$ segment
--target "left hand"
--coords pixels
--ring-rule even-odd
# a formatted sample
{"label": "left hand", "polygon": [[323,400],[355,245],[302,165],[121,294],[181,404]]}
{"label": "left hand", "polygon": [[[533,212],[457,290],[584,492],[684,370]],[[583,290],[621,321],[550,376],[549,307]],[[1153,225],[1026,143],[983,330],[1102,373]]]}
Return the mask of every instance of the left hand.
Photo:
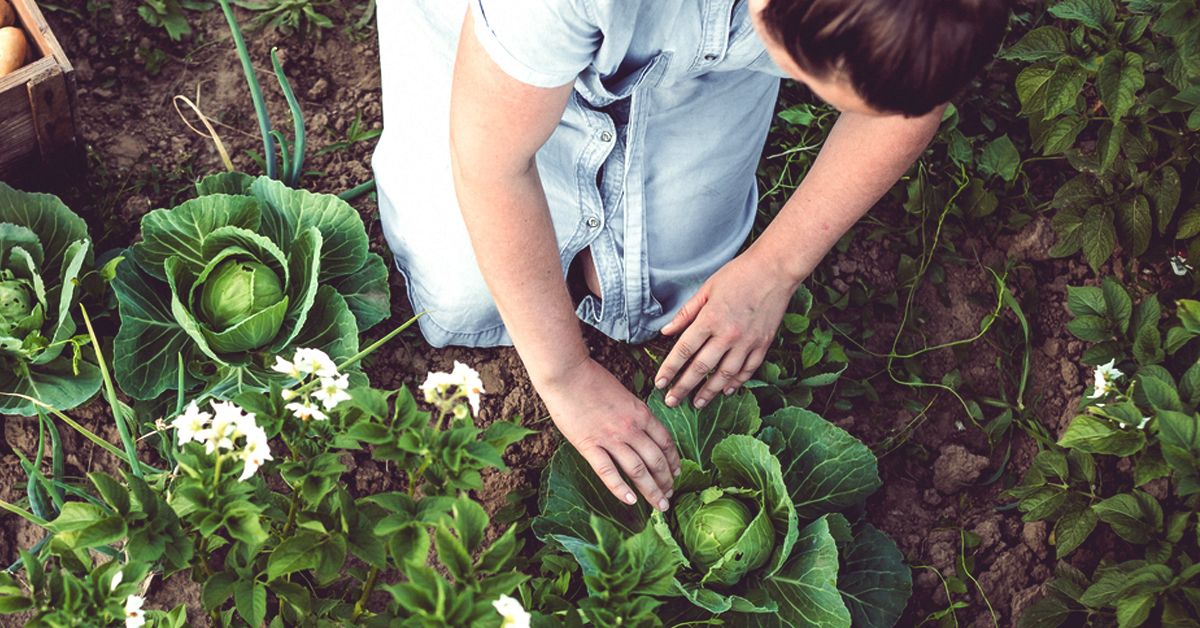
{"label": "left hand", "polygon": [[753,248],[732,260],[709,278],[662,331],[664,335],[681,334],[655,377],[656,387],[662,389],[674,382],[666,396],[667,406],[676,407],[707,376],[707,382],[694,396],[693,405],[698,408],[705,406],[718,394],[731,394],[751,377],[762,363],[773,340],[791,299],[799,284],[763,259],[756,257]]}

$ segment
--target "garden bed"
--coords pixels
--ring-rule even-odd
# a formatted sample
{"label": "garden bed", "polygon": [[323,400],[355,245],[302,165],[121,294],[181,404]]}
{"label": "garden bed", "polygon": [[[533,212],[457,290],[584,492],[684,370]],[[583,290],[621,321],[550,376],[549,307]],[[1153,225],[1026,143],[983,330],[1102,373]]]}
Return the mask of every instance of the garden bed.
{"label": "garden bed", "polygon": [[[961,220],[943,234],[952,247],[932,247],[940,280],[920,282],[907,319],[903,307],[910,277],[901,276],[920,222],[899,193],[886,199],[823,264],[809,284],[818,301],[863,285],[880,298],[820,310],[825,325],[847,331],[837,337],[851,356],[848,370],[831,386],[814,388],[810,409],[862,440],[878,456],[882,488],[866,503],[867,520],[894,539],[913,571],[913,595],[898,625],[915,625],[931,617],[968,626],[1011,625],[1043,592],[1057,562],[1049,523],[1026,522],[1005,491],[1020,482],[1040,448],[1025,428],[990,433],[987,422],[974,420],[961,403],[1013,394],[1026,347],[1031,366],[1017,425],[1033,421],[1053,440],[1066,431],[1093,376],[1082,360],[1087,345],[1068,330],[1067,286],[1097,283],[1098,275],[1139,282],[1148,291],[1179,289],[1161,262],[1107,262],[1096,274],[1079,258],[1050,258],[1056,234],[1045,213],[1006,224]],[[187,130],[172,104],[176,95],[188,95],[212,119],[240,171],[260,172],[252,153],[262,149],[246,84],[220,11],[188,12],[194,34],[180,43],[142,21],[137,0],[112,0],[110,8],[66,6],[47,13],[76,69],[80,132],[90,169],[84,178],[50,172],[32,185],[57,194],[89,223],[98,251],[127,246],[137,237],[139,220],[151,209],[174,206],[189,196],[195,179],[222,168],[212,142]],[[254,31],[249,37],[250,53],[265,78],[270,50],[277,46],[307,117],[311,150],[302,186],[318,192],[337,194],[369,180],[372,140],[352,137],[383,124],[374,25],[359,27],[357,10],[330,9],[336,26],[310,36],[286,36],[274,31]],[[536,488],[559,440],[514,350],[432,349],[411,329],[368,358],[363,369],[376,388],[416,388],[430,371],[449,371],[456,360],[478,369],[486,389],[479,424],[512,418],[540,432],[507,452],[507,473],[487,472],[476,496],[493,515],[520,497],[530,516],[537,513]],[[666,338],[638,348],[616,343],[589,329],[585,334],[593,355],[642,396],[656,367],[649,355],[664,356],[671,346]],[[27,453],[36,448],[36,419],[5,418],[6,453],[0,460],[0,499],[17,504],[24,496],[26,478],[12,449]],[[343,480],[354,496],[403,489],[394,470],[359,452]],[[902,323],[909,349],[950,344],[895,368],[919,369],[922,382],[947,382],[954,392],[902,384],[888,376],[893,337]],[[69,476],[94,470],[119,471],[118,461],[71,431],[63,430]],[[155,609],[187,604],[190,617],[202,618],[199,587],[180,574],[147,595]],[[0,532],[0,561],[10,562],[40,539],[38,528],[6,514]],[[1022,306],[1029,329],[1027,345],[1018,316],[1005,307],[987,333],[970,343],[996,306],[997,286],[988,268],[1004,268],[1011,261],[1005,284]],[[97,399],[70,414],[112,443],[120,442],[104,401]],[[1120,539],[1108,530],[1094,535],[1071,561],[1089,573]],[[391,274],[392,318],[368,334],[364,345],[413,315],[396,272]],[[367,226],[371,251],[390,259],[371,196],[354,201]],[[1029,173],[1032,187],[1058,185],[1054,162]],[[267,89],[270,113],[277,120],[287,120],[287,105],[275,89]],[[775,184],[778,160],[767,159],[761,172],[764,190]],[[788,131],[781,126],[771,138],[769,154],[788,149]],[[100,335],[114,335],[114,315],[97,319]],[[372,604],[386,604],[389,596],[376,590]],[[804,97],[793,87],[784,107]],[[1012,77],[999,75],[988,83],[1011,83]],[[1000,122],[1024,126],[1009,113]],[[870,382],[870,394],[853,382]],[[968,118],[971,100],[959,106]],[[1165,485],[1145,490],[1165,494]]]}

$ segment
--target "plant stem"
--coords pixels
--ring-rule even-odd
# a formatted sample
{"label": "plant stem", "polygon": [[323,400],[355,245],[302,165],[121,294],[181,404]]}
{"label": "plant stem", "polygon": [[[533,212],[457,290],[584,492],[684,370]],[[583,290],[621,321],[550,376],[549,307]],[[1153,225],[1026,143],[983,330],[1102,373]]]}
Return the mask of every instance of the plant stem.
{"label": "plant stem", "polygon": [[345,201],[352,201],[376,189],[376,181],[372,179],[364,183],[360,184],[349,190],[338,194],[339,198]]}
{"label": "plant stem", "polygon": [[273,68],[290,110],[294,127],[294,141],[291,165],[284,164],[290,175],[286,184],[292,187],[298,186],[303,173],[303,165],[306,148],[306,130],[302,111],[290,83],[285,74],[278,57],[276,48],[272,48],[271,53]]}
{"label": "plant stem", "polygon": [[264,146],[264,158],[268,178],[277,179],[278,175],[274,143],[270,133],[271,127],[269,116],[263,96],[262,89],[250,59],[244,39],[228,0],[218,0],[229,25],[232,37],[248,83],[259,124]]}
{"label": "plant stem", "polygon": [[0,500],[0,509],[19,516],[33,524],[44,528],[48,526],[49,522],[26,510],[8,502]]}
{"label": "plant stem", "polygon": [[130,432],[129,426],[125,420],[115,388],[100,346],[98,338],[95,333],[89,316],[85,307],[80,304],[82,314],[92,345],[105,387],[106,398],[110,407],[127,457],[127,461],[134,475],[140,479],[143,475],[141,465],[137,457],[136,444]]}
{"label": "plant stem", "polygon": [[378,567],[372,566],[369,571],[360,596],[356,603],[351,619],[353,621],[360,617],[364,610],[367,601],[375,585],[379,572]]}

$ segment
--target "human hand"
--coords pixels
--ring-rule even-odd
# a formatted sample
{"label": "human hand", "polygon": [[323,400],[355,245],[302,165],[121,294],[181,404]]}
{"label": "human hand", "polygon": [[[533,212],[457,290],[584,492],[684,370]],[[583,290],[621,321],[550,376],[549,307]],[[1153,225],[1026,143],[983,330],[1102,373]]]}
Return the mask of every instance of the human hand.
{"label": "human hand", "polygon": [[651,506],[663,511],[667,510],[675,477],[680,474],[680,459],[670,433],[641,400],[628,391],[611,373],[591,358],[587,358],[563,376],[538,386],[539,392],[559,430],[589,464],[612,493],[622,502],[632,505],[636,503],[636,496],[617,469],[623,471]]}
{"label": "human hand", "polygon": [[666,404],[674,408],[707,376],[707,382],[694,397],[694,406],[703,407],[719,393],[731,394],[751,377],[763,361],[798,284],[753,256],[752,250],[733,259],[712,276],[680,310],[672,321],[661,330],[664,335],[681,334],[655,376],[655,386],[662,390],[675,381],[666,395]]}

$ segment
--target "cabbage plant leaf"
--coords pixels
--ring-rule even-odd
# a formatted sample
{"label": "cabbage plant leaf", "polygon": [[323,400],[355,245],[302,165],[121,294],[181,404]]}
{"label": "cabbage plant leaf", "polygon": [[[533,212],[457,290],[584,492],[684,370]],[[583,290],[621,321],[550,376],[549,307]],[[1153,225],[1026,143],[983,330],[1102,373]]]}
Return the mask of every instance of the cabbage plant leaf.
{"label": "cabbage plant leaf", "polygon": [[[663,601],[662,616],[687,617],[697,621],[716,618],[735,625],[770,626],[894,626],[911,595],[911,572],[893,541],[872,526],[844,513],[857,513],[880,484],[875,457],[862,442],[812,412],[788,407],[762,418],[754,398],[750,393],[720,398],[699,411],[686,404],[668,409],[659,392],[647,404],[674,436],[682,459],[683,472],[676,480],[672,510],[656,513],[642,503],[629,507],[613,497],[578,453],[566,442],[554,455],[544,475],[541,490],[541,513],[531,524],[537,537],[580,558],[579,548],[595,539],[595,518],[605,521],[628,540],[651,531],[661,540],[661,553],[676,563],[673,589],[653,594]],[[714,542],[723,554],[714,560]],[[741,529],[720,528],[725,521]],[[584,572],[598,569],[594,560]]]}

